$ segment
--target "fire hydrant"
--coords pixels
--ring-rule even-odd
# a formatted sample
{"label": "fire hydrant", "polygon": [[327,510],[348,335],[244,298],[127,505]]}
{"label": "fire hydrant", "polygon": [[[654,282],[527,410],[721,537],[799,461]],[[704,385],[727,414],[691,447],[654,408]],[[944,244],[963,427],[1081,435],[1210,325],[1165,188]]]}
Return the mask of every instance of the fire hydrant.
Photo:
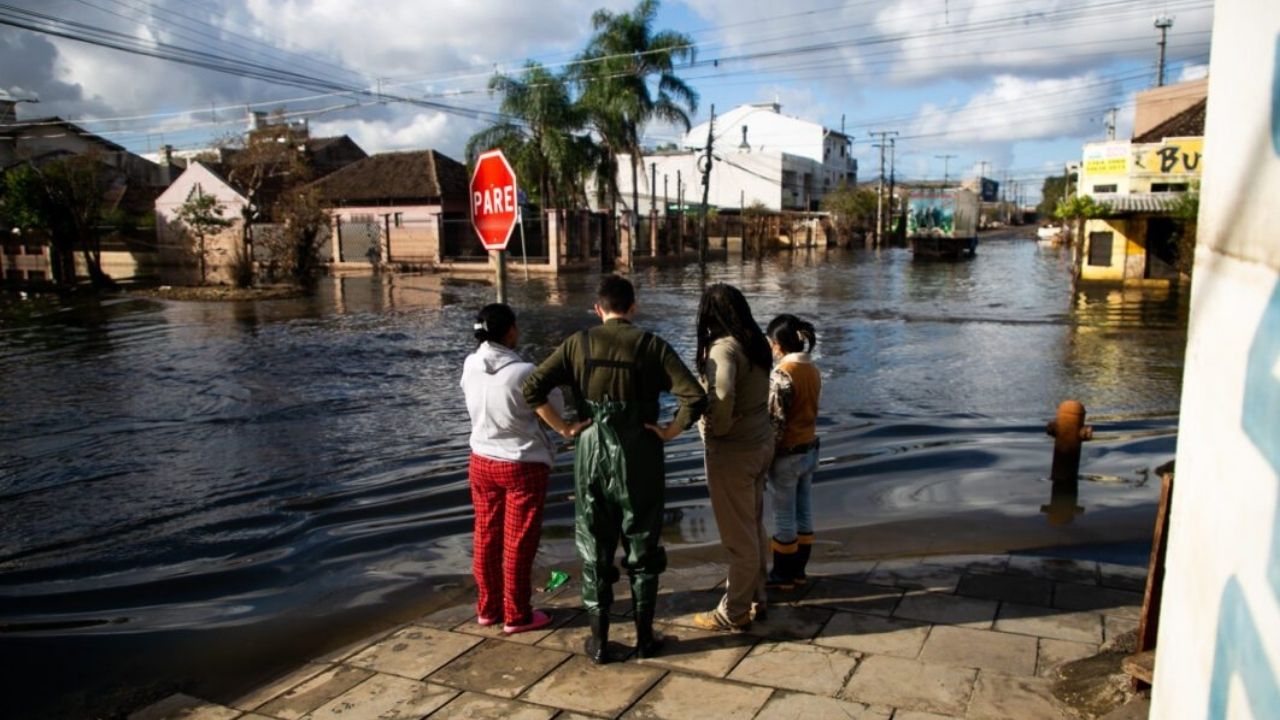
{"label": "fire hydrant", "polygon": [[1047,424],[1046,432],[1055,438],[1054,451],[1051,473],[1051,481],[1056,482],[1070,481],[1074,482],[1078,480],[1082,441],[1092,440],[1093,428],[1084,424],[1086,412],[1084,406],[1078,401],[1068,400],[1062,402],[1058,407],[1056,419]]}

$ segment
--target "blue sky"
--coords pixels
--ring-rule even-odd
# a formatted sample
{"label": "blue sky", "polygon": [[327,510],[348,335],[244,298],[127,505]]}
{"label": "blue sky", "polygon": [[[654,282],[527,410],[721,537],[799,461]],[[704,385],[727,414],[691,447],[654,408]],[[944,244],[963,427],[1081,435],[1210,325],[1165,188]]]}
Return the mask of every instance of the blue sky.
{"label": "blue sky", "polygon": [[[865,179],[874,176],[878,159],[870,145],[869,130],[897,130],[897,174],[907,178],[941,177],[946,154],[951,175],[971,174],[983,159],[991,176],[1009,173],[1035,194],[1046,171],[1079,157],[1082,142],[1104,138],[1106,109],[1116,107],[1120,138],[1130,132],[1133,94],[1154,84],[1158,13],[1175,17],[1168,48],[1170,81],[1201,76],[1208,61],[1212,0],[801,0],[786,4],[770,0],[666,1],[661,7],[657,25],[693,35],[701,64],[680,71],[702,96],[694,123],[705,118],[712,103],[722,112],[741,103],[780,100],[784,112],[839,128],[843,116]],[[58,114],[138,151],[154,150],[163,143],[196,148],[242,129],[247,104],[258,110],[282,109],[308,119],[317,134],[349,133],[370,152],[430,147],[458,157],[467,137],[485,123],[498,102],[482,90],[493,70],[515,71],[526,57],[554,65],[567,61],[585,44],[593,9],[627,10],[633,2],[613,0],[550,0],[520,4],[490,0],[91,0],[18,0],[19,7],[78,24],[73,35],[101,28],[133,41],[156,42],[384,92],[402,98],[429,98],[455,109],[447,112],[400,102],[381,104],[350,94],[304,90],[139,56],[10,27],[0,27],[0,88],[18,96],[39,96],[41,104],[20,106],[23,117]],[[649,127],[654,144],[679,138],[676,128]]]}

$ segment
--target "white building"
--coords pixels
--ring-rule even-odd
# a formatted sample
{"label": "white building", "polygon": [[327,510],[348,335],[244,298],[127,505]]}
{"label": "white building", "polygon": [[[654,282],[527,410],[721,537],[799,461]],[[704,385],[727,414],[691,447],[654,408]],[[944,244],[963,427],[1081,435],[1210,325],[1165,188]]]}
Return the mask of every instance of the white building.
{"label": "white building", "polygon": [[[735,208],[760,203],[772,210],[816,209],[823,196],[843,183],[856,184],[857,164],[851,155],[852,137],[810,121],[782,114],[779,103],[742,105],[715,119],[713,150],[716,157],[710,177],[709,205],[717,207]],[[661,211],[665,199],[673,208],[682,198],[685,206],[702,202],[701,174],[697,164],[707,141],[709,122],[694,126],[681,141],[682,150],[657,152],[645,156],[638,174],[641,212],[648,213],[651,201]],[[618,156],[618,184],[624,204],[630,204],[632,190],[630,156]]]}

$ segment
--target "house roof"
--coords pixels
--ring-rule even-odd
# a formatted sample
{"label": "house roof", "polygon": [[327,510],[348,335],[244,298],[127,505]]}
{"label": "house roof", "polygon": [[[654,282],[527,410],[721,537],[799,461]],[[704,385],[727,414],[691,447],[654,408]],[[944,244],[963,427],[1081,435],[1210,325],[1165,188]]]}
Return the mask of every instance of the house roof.
{"label": "house roof", "polygon": [[1138,193],[1130,194],[1108,193],[1094,194],[1092,198],[1101,203],[1106,203],[1110,208],[1111,214],[1115,215],[1128,214],[1167,214],[1171,212],[1172,203],[1185,193],[1178,192],[1163,192],[1161,193]]}
{"label": "house roof", "polygon": [[1174,115],[1142,134],[1133,138],[1134,143],[1157,143],[1169,137],[1198,137],[1204,135],[1205,116],[1207,104],[1207,97],[1184,110]]}
{"label": "house roof", "polygon": [[89,139],[100,144],[113,151],[127,151],[124,147],[73,123],[56,116],[50,116],[41,118],[35,118],[16,123],[0,126],[0,137],[6,136],[15,139],[19,134],[43,128],[49,131],[45,134],[49,136],[56,136],[69,133]]}
{"label": "house roof", "polygon": [[464,165],[434,150],[376,154],[350,164],[310,184],[327,200],[338,204],[376,203],[449,199],[465,200],[468,190],[468,173]]}

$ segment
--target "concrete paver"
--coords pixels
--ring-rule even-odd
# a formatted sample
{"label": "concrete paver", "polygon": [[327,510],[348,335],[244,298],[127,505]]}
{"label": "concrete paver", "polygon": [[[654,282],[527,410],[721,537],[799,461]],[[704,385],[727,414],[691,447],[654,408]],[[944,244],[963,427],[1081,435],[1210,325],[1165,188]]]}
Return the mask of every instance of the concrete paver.
{"label": "concrete paver", "polygon": [[1095,612],[1070,612],[1046,608],[1008,603],[1001,606],[994,628],[1001,631],[1056,639],[1099,644],[1103,639],[1102,616]]}
{"label": "concrete paver", "polygon": [[[707,563],[669,573],[659,598],[657,631],[668,638],[660,657],[594,666],[581,654],[589,631],[574,584],[535,598],[535,607],[553,609],[554,627],[508,637],[497,628],[477,626],[470,603],[458,603],[344,646],[224,705],[177,695],[132,715],[130,720],[383,720],[430,715],[432,719],[581,720],[587,717],[676,718],[758,717],[764,719],[838,717],[915,720],[1060,717],[1049,690],[1056,667],[1097,652],[1100,644],[1135,626],[1138,569],[1052,558],[970,555],[935,558],[811,563],[811,583],[791,593],[771,595],[768,617],[743,634],[719,634],[688,627],[694,613],[712,609],[720,598],[723,567]],[[636,642],[633,621],[614,613],[610,647],[615,658],[631,657]],[[843,575],[821,577],[822,565]],[[630,604],[621,598],[613,609],[624,612]]]}
{"label": "concrete paver", "polygon": [[873,571],[877,564],[878,560],[824,560],[819,557],[814,557],[806,568],[806,572],[811,581],[818,578],[826,577],[834,579],[859,582],[864,580],[869,573]]}
{"label": "concrete paver", "polygon": [[416,679],[422,679],[482,641],[479,637],[422,627],[410,627],[395,633],[351,657],[347,662],[354,666]]}
{"label": "concrete paver", "polygon": [[729,674],[729,679],[754,684],[822,695],[834,696],[842,689],[857,665],[857,659],[854,654],[836,649],[806,644],[785,642],[781,643],[764,643],[756,647]]}
{"label": "concrete paver", "polygon": [[594,665],[584,656],[574,656],[528,690],[521,699],[542,705],[595,715],[616,716],[631,705],[664,675],[663,670],[634,663],[615,663],[599,666]]}
{"label": "concrete paver", "polygon": [[752,717],[767,701],[771,693],[771,689],[673,673],[669,675],[648,692],[623,717],[629,720],[685,720],[692,717],[701,720],[735,720]]}
{"label": "concrete paver", "polygon": [[835,614],[814,640],[816,644],[871,654],[884,655],[913,659],[917,657],[930,631],[930,626],[926,623],[854,613],[841,612]]}
{"label": "concrete paver", "polygon": [[815,581],[813,589],[801,600],[801,605],[822,607],[854,611],[887,616],[893,612],[903,594],[903,590],[877,585],[826,578]]}
{"label": "concrete paver", "polygon": [[1056,670],[1063,665],[1072,661],[1097,654],[1099,650],[1099,646],[1095,644],[1045,638],[1039,638],[1038,653],[1036,675],[1040,677],[1056,678]]}
{"label": "concrete paver", "polygon": [[1102,586],[1141,593],[1145,591],[1148,570],[1145,566],[1134,566],[1104,563],[1099,563],[1099,581]]}
{"label": "concrete paver", "polygon": [[1098,579],[1098,562],[1076,559],[1020,555],[1010,555],[1007,573],[1012,574],[1026,574],[1063,582],[1074,582],[1084,584],[1096,584]]}
{"label": "concrete paver", "polygon": [[801,718],[809,720],[820,720],[828,718],[839,718],[851,720],[889,720],[892,714],[892,708],[880,706],[871,706],[835,698],[779,691],[771,697],[759,714],[755,716],[755,720],[795,720]]}
{"label": "concrete paver", "polygon": [[466,620],[454,627],[452,631],[475,635],[481,637],[507,640],[511,642],[530,645],[535,644],[549,635],[556,629],[570,622],[579,615],[581,611],[569,608],[546,608],[545,610],[552,618],[552,623],[545,629],[508,635],[503,631],[501,623],[488,626],[482,626],[475,622],[473,618]]}
{"label": "concrete paver", "polygon": [[228,703],[229,706],[248,711],[254,710],[277,696],[328,669],[328,665],[316,663],[308,663],[280,676],[275,679]]}
{"label": "concrete paver", "polygon": [[931,632],[918,658],[923,662],[1000,671],[1012,675],[1035,675],[1037,652],[1037,638],[1028,636],[947,626],[935,626]]}
{"label": "concrete paver", "polygon": [[642,660],[638,662],[683,672],[723,678],[747,655],[758,641],[755,637],[745,634],[730,634],[718,633],[679,626],[659,625],[654,629],[666,638],[664,646],[658,657]]}
{"label": "concrete paver", "polygon": [[958,625],[978,629],[989,629],[996,614],[997,602],[926,592],[913,592],[905,595],[893,614],[894,617],[918,620],[938,624]]}
{"label": "concrete paver", "polygon": [[835,611],[820,607],[775,605],[769,607],[767,619],[754,622],[747,633],[755,637],[776,640],[808,640],[814,637],[835,613]]}
{"label": "concrete paver", "polygon": [[565,660],[569,656],[566,652],[491,639],[472,649],[429,676],[432,682],[456,688],[504,698],[514,698]]}
{"label": "concrete paver", "polygon": [[1055,588],[1054,597],[1054,607],[1067,610],[1097,610],[1113,616],[1130,618],[1135,620],[1139,619],[1143,596],[1139,593],[1109,588],[1068,583],[1058,583]]}
{"label": "concrete paver", "polygon": [[431,716],[431,720],[549,720],[557,713],[556,709],[468,692],[464,692]]}
{"label": "concrete paver", "polygon": [[1040,720],[1055,720],[1068,717],[1054,701],[1051,690],[1052,681],[1042,678],[1015,677],[984,671],[979,674],[966,717],[970,720],[1007,720],[1011,718],[1024,718]]}
{"label": "concrete paver", "polygon": [[292,688],[256,709],[259,713],[285,720],[297,720],[324,704],[372,676],[374,673],[368,670],[346,666],[335,666]]}
{"label": "concrete paver", "polygon": [[862,662],[840,696],[845,699],[876,705],[889,705],[906,709],[962,716],[971,694],[977,670],[936,665],[898,658],[868,655]]}
{"label": "concrete paver", "polygon": [[957,589],[957,594],[969,597],[1044,606],[1050,606],[1053,592],[1053,584],[1050,580],[1029,576],[986,574],[973,574],[962,577]]}
{"label": "concrete paver", "polygon": [[376,674],[309,714],[306,720],[398,720],[402,718],[419,718],[436,710],[454,698],[459,693],[451,688],[392,675]]}
{"label": "concrete paver", "polygon": [[[565,625],[551,633],[537,643],[537,647],[552,649],[577,654],[585,654],[584,646],[585,640],[591,635],[587,615],[582,613]],[[625,659],[633,652],[636,644],[636,635],[632,619],[612,616],[609,634],[611,655],[617,659]]]}
{"label": "concrete paver", "polygon": [[882,561],[866,578],[866,583],[898,587],[908,589],[947,593],[955,592],[962,576],[961,569],[925,563],[919,560]]}
{"label": "concrete paver", "polygon": [[1139,623],[1136,619],[1124,617],[1117,617],[1109,615],[1104,615],[1103,621],[1104,627],[1104,642],[1109,644],[1124,633],[1137,630]]}
{"label": "concrete paver", "polygon": [[200,699],[182,694],[174,694],[130,715],[128,720],[232,720],[242,715],[238,709],[214,704]]}

